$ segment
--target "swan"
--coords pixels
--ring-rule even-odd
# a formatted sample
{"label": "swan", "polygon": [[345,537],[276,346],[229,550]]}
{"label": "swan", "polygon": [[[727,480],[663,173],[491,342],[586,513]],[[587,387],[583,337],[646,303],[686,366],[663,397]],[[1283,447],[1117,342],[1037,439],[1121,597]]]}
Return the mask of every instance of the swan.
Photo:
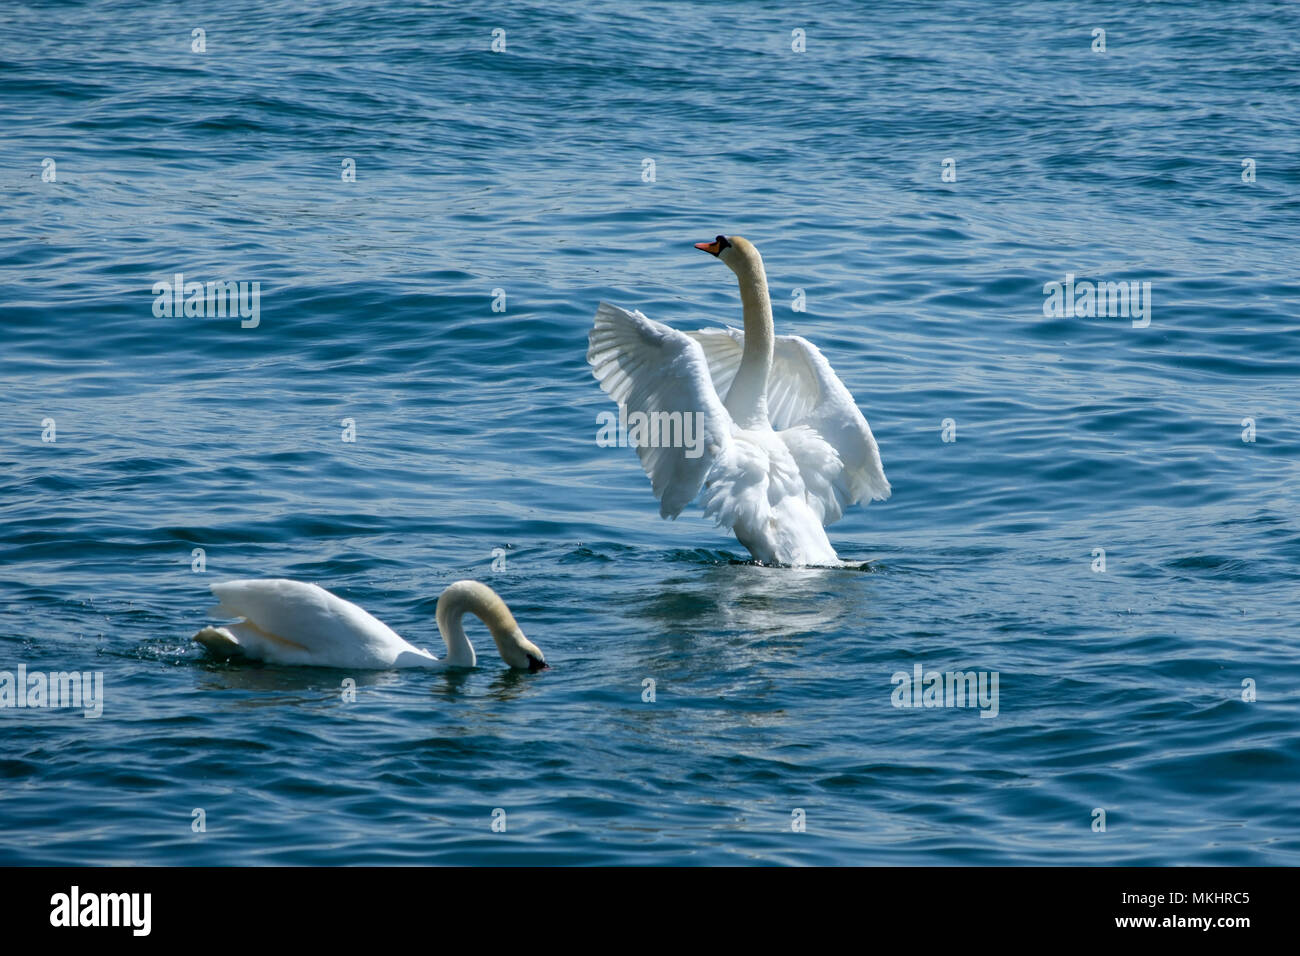
{"label": "swan", "polygon": [[466,612],[474,614],[487,626],[504,661],[511,667],[535,671],[548,668],[543,652],[525,637],[504,601],[488,586],[473,580],[457,581],[446,588],[439,598],[434,616],[449,653],[443,660],[407,642],[383,623],[358,606],[314,584],[286,579],[252,579],[213,583],[210,588],[220,602],[210,613],[243,619],[226,627],[205,627],[193,637],[209,653],[219,658],[240,657],[282,664],[357,669],[476,667],[476,655],[460,621]]}
{"label": "swan", "polygon": [[[633,441],[664,518],[674,518],[701,493],[705,515],[731,531],[759,563],[798,566],[840,564],[825,531],[851,504],[887,499],[891,492],[872,431],[847,389],[816,347],[800,336],[775,335],[765,272],[758,250],[744,237],[718,235],[714,241],[694,244],[731,268],[739,283],[744,327],[683,332],[606,302],[599,303],[586,357],[602,390],[621,405],[620,416],[640,412],[641,437]],[[687,417],[698,430],[690,443]]]}

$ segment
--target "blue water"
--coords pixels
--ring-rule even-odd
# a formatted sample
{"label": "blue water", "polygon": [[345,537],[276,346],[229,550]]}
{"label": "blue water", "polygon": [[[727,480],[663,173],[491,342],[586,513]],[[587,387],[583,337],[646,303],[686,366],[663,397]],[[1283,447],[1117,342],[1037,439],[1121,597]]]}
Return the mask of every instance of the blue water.
{"label": "blue water", "polygon": [[[99,720],[64,710],[0,710],[0,863],[1297,864],[1300,656],[1300,67],[1295,3],[813,3],[739,13],[733,3],[437,4],[227,1],[157,5],[104,1],[0,8],[0,670],[102,670],[106,697]],[[596,446],[597,414],[611,407],[585,366],[586,333],[601,298],[685,328],[740,320],[734,277],[691,245],[720,233],[747,235],[765,255],[779,329],[819,343],[871,421],[895,493],[831,527],[834,546],[866,571],[761,568],[695,510],[665,523],[632,451]],[[433,606],[446,583],[473,576],[497,588],[554,666],[535,676],[506,671],[477,630],[483,666],[467,673],[361,673],[206,663],[188,639],[208,618],[212,580],[283,575],[324,584],[440,654]],[[969,708],[894,708],[892,675],[916,666],[1000,674],[998,717]],[[180,271],[189,279],[261,282],[260,319],[154,317],[152,285]],[[1121,317],[1045,318],[1043,286],[1066,277],[1152,283],[1150,326]]]}

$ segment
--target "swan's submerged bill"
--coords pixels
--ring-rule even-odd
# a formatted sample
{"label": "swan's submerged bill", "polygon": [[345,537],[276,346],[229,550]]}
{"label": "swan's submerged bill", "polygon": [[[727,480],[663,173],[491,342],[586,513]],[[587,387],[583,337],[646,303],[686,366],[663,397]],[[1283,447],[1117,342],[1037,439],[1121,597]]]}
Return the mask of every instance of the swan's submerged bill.
{"label": "swan's submerged bill", "polygon": [[225,626],[203,628],[193,637],[209,654],[222,658],[239,657],[281,664],[366,669],[475,667],[477,657],[461,622],[467,611],[485,623],[504,662],[513,668],[532,671],[548,668],[543,652],[524,635],[504,601],[490,587],[473,580],[457,581],[445,589],[438,601],[435,618],[448,652],[443,660],[411,644],[360,607],[316,585],[287,579],[256,579],[215,583],[210,588],[220,601],[211,613],[242,620]]}
{"label": "swan's submerged bill", "polygon": [[665,517],[675,517],[699,495],[707,515],[729,530],[760,562],[789,565],[834,565],[840,562],[824,530],[854,503],[888,499],[891,491],[871,429],[848,391],[819,350],[800,336],[776,336],[763,262],[756,248],[741,236],[719,236],[712,242],[695,244],[727,265],[737,275],[742,303],[743,331],[733,328],[680,332],[643,315],[601,302],[589,340],[588,361],[602,389],[628,411],[650,415],[693,415],[703,434],[703,452],[656,442],[639,444],[637,451]]}

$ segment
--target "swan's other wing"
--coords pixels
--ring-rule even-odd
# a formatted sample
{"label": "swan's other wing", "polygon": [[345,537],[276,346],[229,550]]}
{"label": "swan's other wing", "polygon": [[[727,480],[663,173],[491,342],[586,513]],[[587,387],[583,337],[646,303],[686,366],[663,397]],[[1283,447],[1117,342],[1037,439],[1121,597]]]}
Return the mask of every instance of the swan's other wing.
{"label": "swan's other wing", "polygon": [[[816,370],[813,365],[796,356],[787,356],[787,360],[782,360],[782,345],[795,339],[791,336],[775,336],[773,367],[768,381],[767,396],[770,422],[779,431],[805,422],[822,394]],[[744,345],[744,331],[730,327],[702,329],[687,333],[702,345],[716,391],[724,402],[741,364]],[[804,340],[798,339],[813,350],[818,351]],[[838,383],[832,371],[830,376]]]}
{"label": "swan's other wing", "polygon": [[724,403],[740,366],[743,352],[743,332],[732,327],[720,328],[713,327],[683,333],[701,344],[707,362],[711,381],[718,396]]}
{"label": "swan's other wing", "polygon": [[697,341],[685,334],[634,312],[601,302],[589,338],[588,361],[602,389],[631,414],[638,412],[651,416],[651,436],[660,438],[674,422],[663,414],[681,413],[682,438],[690,420],[692,442],[642,444],[636,449],[665,517],[676,517],[696,496],[716,457],[730,443],[731,421],[712,383],[704,353]]}
{"label": "swan's other wing", "polygon": [[249,656],[270,661],[340,667],[393,664],[402,653],[412,651],[427,657],[366,611],[316,585],[287,579],[253,579],[213,583],[210,588],[220,602],[210,613],[225,617],[241,617],[245,620],[221,629],[233,634],[241,650]]}
{"label": "swan's other wing", "polygon": [[[782,433],[800,468],[813,503],[820,505],[823,523],[829,525],[840,518],[844,509],[861,501],[888,499],[891,491],[871,429],[846,387],[817,347],[800,336],[775,336],[773,363],[767,393],[769,418],[774,429]],[[744,345],[744,331],[731,328],[699,330],[690,334],[701,344],[720,395],[725,395],[739,367]],[[818,446],[800,426],[808,426],[830,449]]]}

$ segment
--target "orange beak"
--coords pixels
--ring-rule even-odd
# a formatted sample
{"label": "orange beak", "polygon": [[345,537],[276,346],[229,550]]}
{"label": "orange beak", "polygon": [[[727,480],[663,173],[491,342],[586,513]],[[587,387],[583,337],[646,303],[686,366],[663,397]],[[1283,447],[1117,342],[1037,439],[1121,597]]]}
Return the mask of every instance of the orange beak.
{"label": "orange beak", "polygon": [[715,256],[720,255],[720,245],[716,240],[713,242],[702,242],[696,243],[694,247],[703,251],[705,251]]}

